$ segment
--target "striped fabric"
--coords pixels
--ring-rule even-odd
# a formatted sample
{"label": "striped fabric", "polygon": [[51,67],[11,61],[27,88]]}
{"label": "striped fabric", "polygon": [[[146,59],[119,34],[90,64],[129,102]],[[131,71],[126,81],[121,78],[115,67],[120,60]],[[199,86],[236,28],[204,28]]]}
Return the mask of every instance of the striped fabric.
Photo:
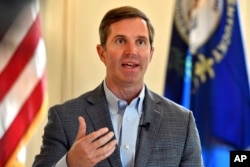
{"label": "striped fabric", "polygon": [[0,166],[22,166],[22,162],[25,158],[25,154],[20,153],[37,126],[46,108],[47,98],[46,99],[45,71],[46,59],[44,42],[41,37],[41,27],[39,17],[39,0],[26,4],[17,17],[0,42],[0,150]]}

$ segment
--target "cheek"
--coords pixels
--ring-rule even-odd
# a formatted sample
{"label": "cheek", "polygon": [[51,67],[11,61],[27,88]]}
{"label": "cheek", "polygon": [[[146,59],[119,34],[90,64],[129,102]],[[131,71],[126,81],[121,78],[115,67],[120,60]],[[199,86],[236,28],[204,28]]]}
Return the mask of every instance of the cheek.
{"label": "cheek", "polygon": [[116,56],[108,55],[107,56],[105,60],[105,63],[107,67],[113,69],[111,68],[115,68],[116,65],[117,67],[117,63],[118,63],[115,57]]}
{"label": "cheek", "polygon": [[109,51],[106,56],[106,63],[110,65],[110,66],[114,66],[118,64],[119,62],[119,56],[117,55],[120,55],[120,52],[116,50],[109,50]]}
{"label": "cheek", "polygon": [[149,56],[147,56],[143,61],[142,65],[143,63],[143,68],[145,71],[148,67],[151,61],[151,57]]}
{"label": "cheek", "polygon": [[144,60],[145,60],[145,62],[147,65],[151,62],[152,58],[152,54],[147,54],[147,55]]}

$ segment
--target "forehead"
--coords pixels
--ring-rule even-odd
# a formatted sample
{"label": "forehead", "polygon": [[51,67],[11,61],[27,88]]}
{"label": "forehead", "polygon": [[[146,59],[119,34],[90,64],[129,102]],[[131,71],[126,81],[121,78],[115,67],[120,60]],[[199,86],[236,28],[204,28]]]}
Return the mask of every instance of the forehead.
{"label": "forehead", "polygon": [[111,24],[110,27],[110,34],[108,35],[115,35],[119,34],[121,35],[132,34],[130,35],[134,34],[147,37],[149,36],[149,33],[146,21],[144,19],[140,18],[127,18]]}

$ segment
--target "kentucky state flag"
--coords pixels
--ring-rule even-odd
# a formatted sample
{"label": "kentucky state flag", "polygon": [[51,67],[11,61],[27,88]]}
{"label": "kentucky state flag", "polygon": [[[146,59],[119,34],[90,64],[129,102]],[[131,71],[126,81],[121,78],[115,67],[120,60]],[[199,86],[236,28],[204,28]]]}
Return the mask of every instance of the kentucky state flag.
{"label": "kentucky state flag", "polygon": [[243,150],[250,147],[250,100],[249,83],[247,75],[247,71],[239,21],[237,4],[236,0],[177,0],[176,4],[168,64],[164,95],[178,103],[190,108],[194,113],[203,148],[218,144],[226,145],[233,149],[238,149]]}

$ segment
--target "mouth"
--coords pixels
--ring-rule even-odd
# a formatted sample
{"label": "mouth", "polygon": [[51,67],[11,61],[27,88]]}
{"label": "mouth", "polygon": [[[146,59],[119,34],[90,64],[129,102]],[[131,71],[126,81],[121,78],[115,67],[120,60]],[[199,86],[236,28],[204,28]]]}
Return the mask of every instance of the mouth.
{"label": "mouth", "polygon": [[134,68],[139,66],[139,64],[133,63],[123,63],[122,66],[128,68]]}

